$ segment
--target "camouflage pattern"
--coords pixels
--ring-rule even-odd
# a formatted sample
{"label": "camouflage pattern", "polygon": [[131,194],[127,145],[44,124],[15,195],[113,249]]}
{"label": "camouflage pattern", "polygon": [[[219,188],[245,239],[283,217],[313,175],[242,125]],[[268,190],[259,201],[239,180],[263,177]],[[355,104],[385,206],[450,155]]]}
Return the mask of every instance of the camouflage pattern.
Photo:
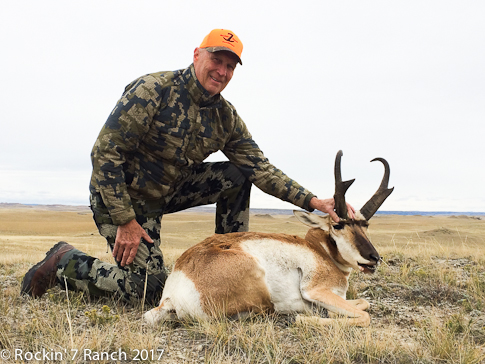
{"label": "camouflage pattern", "polygon": [[[170,213],[201,205],[216,203],[216,233],[248,231],[250,189],[252,184],[235,165],[229,162],[218,163],[203,163],[193,168],[191,175],[181,182],[172,195],[160,200],[132,200],[132,205],[138,222],[153,240],[154,244],[149,243],[142,239],[134,262],[127,267],[106,263],[96,258],[87,255],[75,249],[65,254],[58,265],[57,277],[63,287],[65,276],[69,289],[86,291],[95,296],[104,296],[114,294],[120,295],[123,300],[133,303],[139,302],[143,297],[146,279],[147,279],[146,302],[155,303],[160,299],[166,277],[163,256],[160,246],[161,221],[163,214]],[[109,247],[113,251],[117,229],[101,196],[96,190],[91,189],[91,206],[96,224],[101,235],[105,237]]]}
{"label": "camouflage pattern", "polygon": [[93,171],[91,184],[101,195],[116,226],[134,219],[136,214],[131,200],[160,200],[173,194],[178,185],[192,173],[192,169],[214,152],[221,150],[233,164],[237,166],[247,179],[263,191],[308,210],[308,204],[313,195],[270,163],[254,141],[246,126],[232,105],[220,95],[212,96],[198,83],[193,65],[186,69],[170,72],[160,72],[144,76],[130,83],[107,120],[92,150]]}

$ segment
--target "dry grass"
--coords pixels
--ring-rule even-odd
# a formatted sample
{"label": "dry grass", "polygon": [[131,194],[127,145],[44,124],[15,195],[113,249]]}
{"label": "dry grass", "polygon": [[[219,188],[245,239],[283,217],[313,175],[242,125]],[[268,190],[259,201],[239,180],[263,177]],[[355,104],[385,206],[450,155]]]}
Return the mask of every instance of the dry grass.
{"label": "dry grass", "polygon": [[[78,349],[78,356],[71,362],[80,363],[90,360],[82,357],[83,349],[95,353],[117,353],[120,349],[133,359],[137,352],[142,362],[156,362],[160,349],[164,350],[161,362],[166,363],[405,363],[485,363],[485,221],[468,218],[405,216],[377,216],[371,222],[370,236],[385,260],[374,276],[352,274],[348,298],[364,297],[370,300],[371,328],[349,328],[339,324],[329,327],[295,324],[292,316],[259,315],[245,320],[231,320],[224,318],[215,321],[171,323],[157,328],[147,327],[141,319],[143,308],[126,306],[111,299],[93,299],[82,294],[54,289],[41,299],[35,300],[18,295],[21,279],[30,266],[43,258],[46,251],[57,241],[65,240],[83,250],[104,260],[110,260],[104,240],[99,237],[90,214],[85,212],[42,211],[31,209],[0,209],[0,301],[0,350],[31,352],[63,353],[60,362],[64,362]],[[163,217],[162,247],[169,267],[184,250],[213,233],[213,215],[202,213],[180,213]],[[307,229],[289,216],[262,216],[251,217],[251,231],[282,232],[304,236]],[[117,362],[112,358],[90,358],[99,362]]]}

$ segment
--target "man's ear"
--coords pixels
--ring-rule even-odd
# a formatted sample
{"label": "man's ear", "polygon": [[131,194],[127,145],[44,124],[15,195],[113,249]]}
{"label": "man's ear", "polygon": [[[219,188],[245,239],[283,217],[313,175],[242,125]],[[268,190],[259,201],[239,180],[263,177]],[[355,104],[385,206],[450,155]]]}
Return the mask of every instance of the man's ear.
{"label": "man's ear", "polygon": [[197,48],[199,47],[195,48],[194,53],[194,59],[193,57],[194,62],[197,61],[197,60],[199,56],[199,48]]}

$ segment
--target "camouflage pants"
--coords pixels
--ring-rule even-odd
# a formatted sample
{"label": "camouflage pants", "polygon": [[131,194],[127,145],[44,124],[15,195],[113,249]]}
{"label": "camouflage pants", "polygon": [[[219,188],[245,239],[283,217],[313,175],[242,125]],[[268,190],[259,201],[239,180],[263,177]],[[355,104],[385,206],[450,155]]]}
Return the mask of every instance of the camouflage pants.
{"label": "camouflage pants", "polygon": [[[173,194],[159,201],[132,200],[137,222],[141,225],[154,242],[154,245],[142,239],[133,263],[124,267],[103,262],[76,249],[67,252],[58,264],[57,277],[63,287],[65,277],[69,289],[86,291],[95,296],[118,294],[126,301],[134,303],[139,302],[145,293],[146,302],[153,303],[160,298],[166,278],[166,271],[160,246],[161,221],[163,214],[173,213],[192,207],[216,203],[216,233],[248,231],[249,211],[249,203],[251,184],[243,175],[236,166],[229,162],[220,162],[216,163],[204,163],[194,168],[191,175],[181,183]],[[100,233],[105,238],[112,251],[114,247],[117,229],[113,223],[99,193],[91,189],[91,207],[94,219]]]}

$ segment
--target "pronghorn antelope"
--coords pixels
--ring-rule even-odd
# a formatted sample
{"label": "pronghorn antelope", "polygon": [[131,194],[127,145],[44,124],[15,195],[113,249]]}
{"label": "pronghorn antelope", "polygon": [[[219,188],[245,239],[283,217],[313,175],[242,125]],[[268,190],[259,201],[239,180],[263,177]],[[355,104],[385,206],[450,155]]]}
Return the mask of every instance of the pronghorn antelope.
{"label": "pronghorn antelope", "polygon": [[[299,211],[294,212],[299,221],[311,227],[305,238],[283,234],[272,234],[251,232],[214,235],[185,251],[176,262],[173,271],[167,279],[159,306],[147,312],[144,316],[147,321],[153,324],[159,321],[174,318],[198,317],[203,319],[222,314],[230,316],[252,312],[266,311],[311,313],[313,306],[322,307],[328,310],[333,318],[336,314],[345,316],[348,324],[362,326],[370,325],[370,315],[365,311],[370,305],[365,299],[345,300],[351,268],[367,273],[373,273],[381,258],[366,235],[369,220],[393,190],[388,188],[389,164],[382,158],[373,159],[383,163],[385,168],[384,176],[377,192],[357,213],[354,220],[348,219],[345,193],[354,180],[342,181],[340,168],[342,152],[338,151],[335,163],[335,210],[341,220],[336,224],[330,217]],[[315,320],[323,324],[330,324],[335,319],[297,315],[297,321]]]}

